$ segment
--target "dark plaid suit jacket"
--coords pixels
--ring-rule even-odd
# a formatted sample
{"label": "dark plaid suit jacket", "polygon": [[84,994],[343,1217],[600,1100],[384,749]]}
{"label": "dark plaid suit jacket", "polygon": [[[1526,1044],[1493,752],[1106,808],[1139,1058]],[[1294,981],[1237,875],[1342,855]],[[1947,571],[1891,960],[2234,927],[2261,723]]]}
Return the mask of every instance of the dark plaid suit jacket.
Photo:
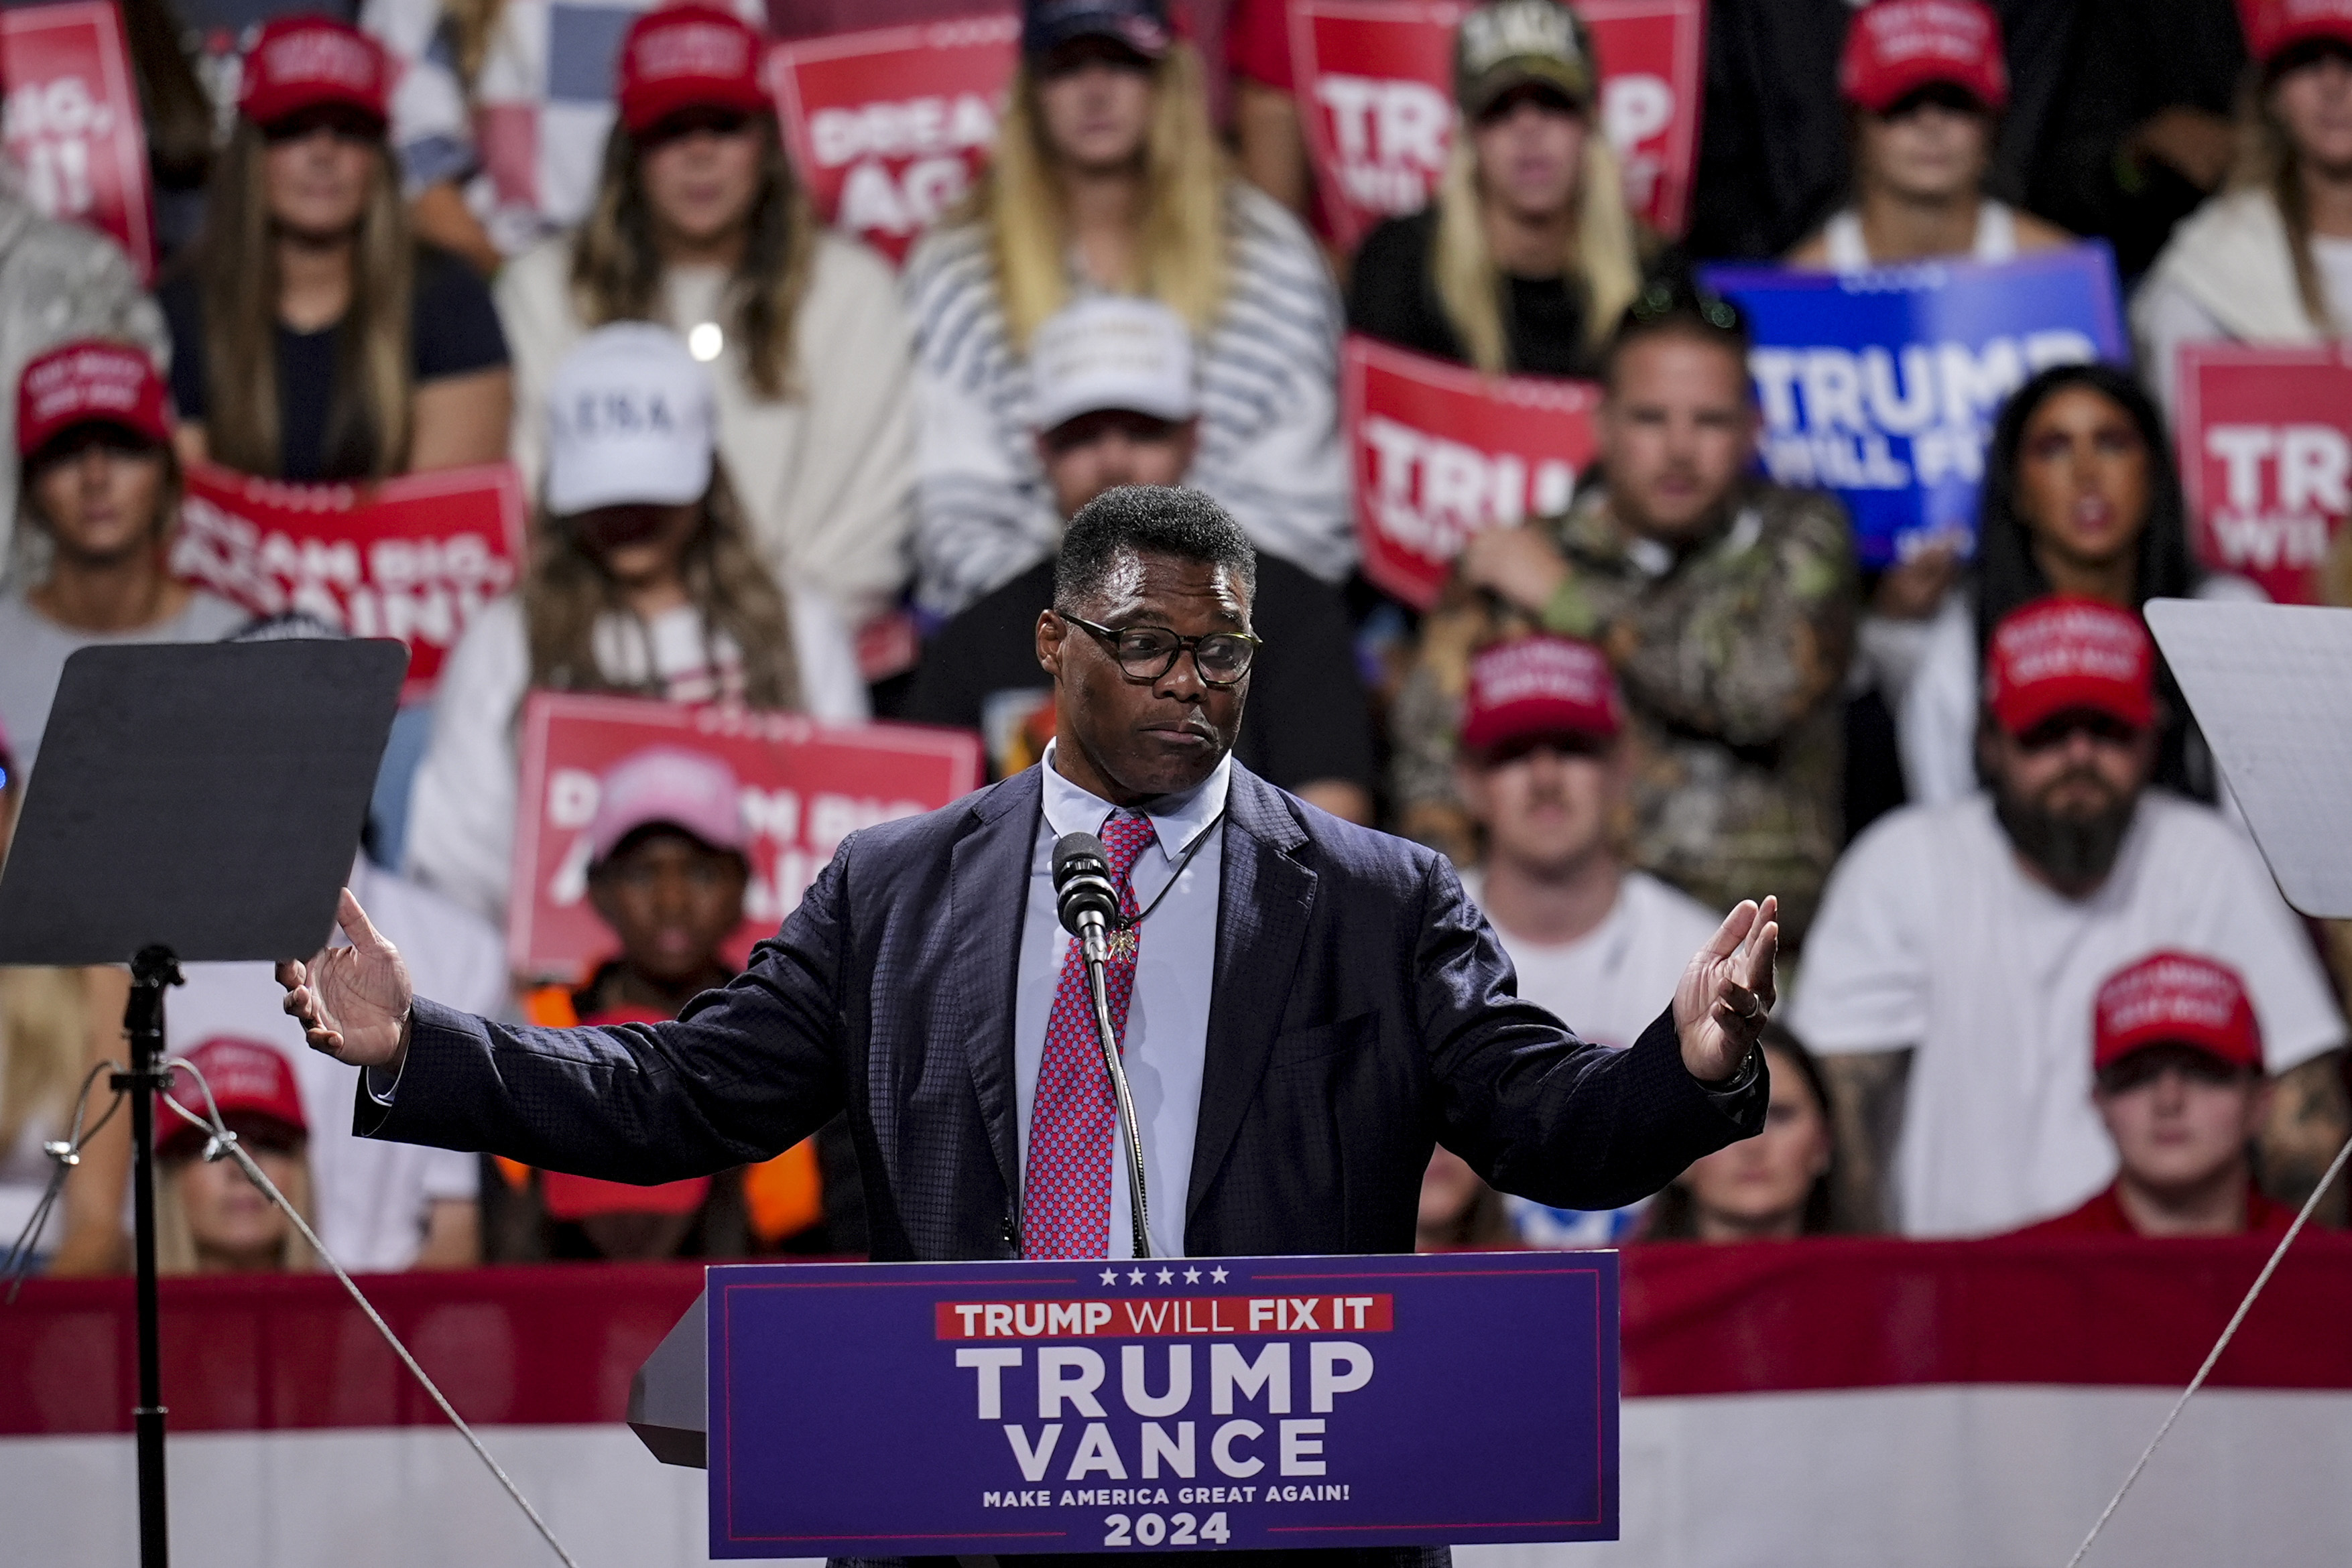
{"label": "dark plaid suit jacket", "polygon": [[[1687,1074],[1665,1016],[1622,1052],[1585,1043],[1549,1013],[1517,998],[1512,967],[1444,858],[1416,844],[1341,822],[1235,766],[1232,774],[1208,1042],[1184,1230],[1189,1255],[1404,1252],[1413,1249],[1419,1178],[1438,1139],[1502,1189],[1560,1207],[1613,1207],[1656,1190],[1693,1160],[1759,1127],[1769,1091],[1761,1081],[1738,1097],[1711,1096]],[[877,1260],[997,1259],[1017,1256],[1018,1152],[1013,1055],[1015,963],[1042,790],[1034,768],[937,811],[853,833],[743,975],[664,1025],[552,1030],[497,1024],[419,1000],[405,1065],[389,1106],[360,1094],[359,1130],[367,1135],[505,1155],[547,1168],[637,1183],[667,1181],[772,1157],[846,1107],[861,1160]],[[1357,1561],[1425,1563],[1427,1553],[1340,1553]]]}

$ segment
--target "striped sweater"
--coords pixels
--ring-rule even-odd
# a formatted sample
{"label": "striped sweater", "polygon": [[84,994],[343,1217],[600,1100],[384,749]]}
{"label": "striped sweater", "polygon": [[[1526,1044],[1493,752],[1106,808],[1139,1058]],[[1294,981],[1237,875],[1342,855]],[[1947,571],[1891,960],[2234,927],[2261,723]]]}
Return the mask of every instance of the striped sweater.
{"label": "striped sweater", "polygon": [[[1338,430],[1337,358],[1342,319],[1339,299],[1314,243],[1286,210],[1238,181],[1228,185],[1227,225],[1233,259],[1227,302],[1196,360],[1202,408],[1198,449],[1187,480],[1223,504],[1258,546],[1329,581],[1342,580],[1355,560],[1345,455]],[[970,225],[933,232],[910,256],[904,284],[916,337],[919,507],[916,549],[919,601],[927,611],[950,615],[1055,550],[1061,528],[1030,430],[1028,367],[1009,347],[983,230]]]}

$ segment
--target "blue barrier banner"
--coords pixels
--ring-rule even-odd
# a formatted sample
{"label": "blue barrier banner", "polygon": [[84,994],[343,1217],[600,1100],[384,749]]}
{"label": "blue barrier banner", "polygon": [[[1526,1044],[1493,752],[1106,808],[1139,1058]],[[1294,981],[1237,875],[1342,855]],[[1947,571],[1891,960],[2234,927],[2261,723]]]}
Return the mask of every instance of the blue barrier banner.
{"label": "blue barrier banner", "polygon": [[1615,1540],[1618,1529],[1618,1258],[1611,1252],[987,1263],[736,1265],[709,1270],[710,1554],[718,1558],[1251,1549]]}
{"label": "blue barrier banner", "polygon": [[1763,462],[1777,483],[1834,490],[1849,507],[1861,559],[1874,568],[1900,560],[1926,543],[1948,538],[1973,551],[1984,455],[2001,402],[2032,373],[2054,364],[2097,360],[2129,362],[2112,254],[2103,243],[2086,243],[1996,265],[1941,261],[1840,276],[1755,266],[1706,268],[1706,281],[1748,313],[1754,336],[1750,366],[1764,419]]}

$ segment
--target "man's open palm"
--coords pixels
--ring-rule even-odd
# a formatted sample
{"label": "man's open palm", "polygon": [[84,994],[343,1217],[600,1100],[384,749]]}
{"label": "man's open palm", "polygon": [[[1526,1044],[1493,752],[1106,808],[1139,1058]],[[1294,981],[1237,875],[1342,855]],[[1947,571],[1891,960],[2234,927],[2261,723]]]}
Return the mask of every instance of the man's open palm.
{"label": "man's open palm", "polygon": [[342,891],[336,918],[350,946],[324,948],[307,964],[291,960],[279,963],[275,973],[287,992],[283,1009],[302,1024],[309,1044],[341,1061],[362,1067],[396,1067],[404,1054],[413,985],[398,950],[375,929],[349,889]]}
{"label": "man's open palm", "polygon": [[1778,946],[1777,898],[1768,897],[1759,904],[1744,901],[1729,913],[1712,939],[1693,957],[1674,996],[1673,1011],[1685,1064],[1694,1076],[1706,1082],[1723,1082],[1738,1072],[1759,1039],[1775,999],[1774,967]]}

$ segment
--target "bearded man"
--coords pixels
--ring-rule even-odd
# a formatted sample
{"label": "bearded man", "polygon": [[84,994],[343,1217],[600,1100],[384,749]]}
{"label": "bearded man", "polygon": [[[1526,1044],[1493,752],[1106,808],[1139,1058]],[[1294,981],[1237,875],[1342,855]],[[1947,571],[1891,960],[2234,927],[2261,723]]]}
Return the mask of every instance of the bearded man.
{"label": "bearded man", "polygon": [[2158,728],[2154,646],[2137,615],[2097,601],[2053,596],[2023,606],[1999,625],[1988,649],[1978,756],[1986,788],[1964,800],[1890,813],[1859,839],[1832,876],[1804,960],[1790,1022],[1828,1070],[1850,1208],[1916,1237],[1997,1233],[2074,1208],[2115,1179],[2116,1155],[2094,1102],[2091,1062],[2095,996],[2107,977],[2156,951],[2205,953],[2243,977],[2277,1092],[2261,1134],[2263,1176],[2273,1196],[2300,1203],[2347,1134],[2340,1057],[2346,1029],[2303,927],[2284,904],[2252,842],[2215,811],[2149,787]]}

